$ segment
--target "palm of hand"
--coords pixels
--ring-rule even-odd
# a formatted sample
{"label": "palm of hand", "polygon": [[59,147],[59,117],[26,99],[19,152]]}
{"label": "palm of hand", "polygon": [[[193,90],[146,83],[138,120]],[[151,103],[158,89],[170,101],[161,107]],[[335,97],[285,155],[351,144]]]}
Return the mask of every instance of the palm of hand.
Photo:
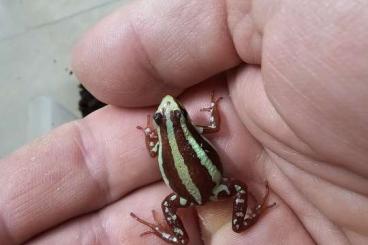
{"label": "palm of hand", "polygon": [[[258,0],[250,9],[248,2],[227,4],[229,32],[223,32],[220,6],[205,8],[211,25],[207,26],[200,11],[193,16],[185,11],[175,21],[178,37],[163,38],[161,28],[173,25],[173,19],[162,13],[167,19],[157,20],[148,13],[156,8],[171,14],[178,10],[173,2],[169,7],[151,3],[152,10],[144,8],[139,16],[145,20],[132,16],[121,10],[104,21],[85,37],[76,48],[74,64],[77,75],[100,98],[114,105],[133,106],[157,102],[163,93],[177,93],[208,77],[207,81],[188,90],[182,97],[195,121],[201,119],[196,111],[208,100],[208,92],[214,89],[224,96],[231,94],[221,105],[223,127],[220,133],[212,138],[222,155],[226,173],[246,180],[252,190],[263,191],[262,185],[256,185],[267,178],[273,191],[270,199],[277,202],[277,207],[266,215],[249,231],[236,235],[231,231],[229,203],[215,203],[197,209],[203,237],[206,244],[283,244],[298,241],[304,244],[327,244],[362,243],[367,240],[367,168],[365,162],[367,155],[368,114],[366,113],[368,93],[365,83],[368,77],[366,66],[367,34],[360,29],[368,23],[366,16],[359,14],[359,6],[346,4],[343,12],[337,5],[328,11],[318,3],[309,3],[300,8],[300,1],[284,2],[272,7]],[[50,194],[45,197],[50,203],[49,209],[35,208],[37,215],[26,228],[12,221],[7,225],[8,233],[22,241],[68,219],[73,219],[40,236],[34,243],[73,243],[78,236],[79,240],[131,244],[145,244],[150,238],[138,236],[145,228],[136,224],[129,216],[130,211],[138,210],[150,216],[150,209],[158,209],[162,199],[169,191],[164,185],[151,183],[159,179],[158,169],[145,153],[143,140],[134,129],[152,109],[126,109],[108,106],[80,122],[70,124],[3,160],[5,168],[1,182],[8,187],[19,182],[19,186],[38,184],[37,177],[25,174],[22,181],[14,177],[12,167],[6,162],[21,162],[13,168],[19,169],[30,154],[36,155],[41,172],[53,174]],[[201,244],[193,209],[182,212],[192,244]],[[196,38],[188,39],[186,25],[179,24],[193,18],[197,21],[194,30]],[[27,196],[34,203],[33,207],[42,207],[37,201],[38,189],[46,188],[39,184],[34,198]],[[127,19],[136,27],[117,28]],[[3,196],[11,200],[12,192],[5,187]],[[151,89],[144,102],[140,98],[146,89]],[[50,151],[39,150],[39,145],[48,145]],[[113,39],[107,27],[116,28]],[[98,52],[86,50],[92,43]],[[46,165],[54,154],[54,166]],[[174,47],[169,45],[173,40],[181,44]],[[195,47],[201,47],[197,52],[189,52]],[[212,76],[221,72],[227,75]]]}

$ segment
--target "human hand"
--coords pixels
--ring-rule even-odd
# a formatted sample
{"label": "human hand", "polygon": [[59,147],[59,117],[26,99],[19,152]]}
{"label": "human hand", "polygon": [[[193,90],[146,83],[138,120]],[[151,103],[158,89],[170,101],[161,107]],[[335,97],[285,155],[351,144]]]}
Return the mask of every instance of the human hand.
{"label": "human hand", "polygon": [[[278,205],[264,216],[249,230],[239,234],[232,232],[229,202],[214,203],[198,208],[199,223],[205,244],[296,244],[343,244],[348,243],[363,244],[367,242],[368,212],[367,149],[368,115],[365,111],[368,103],[367,72],[367,7],[353,1],[280,1],[271,3],[267,1],[230,1],[226,2],[202,1],[136,1],[117,11],[97,25],[77,45],[74,55],[74,70],[86,87],[100,99],[115,106],[108,106],[79,121],[70,123],[14,153],[0,162],[0,236],[5,245],[27,241],[34,244],[77,244],[82,243],[145,244],[152,239],[161,244],[166,244],[155,237],[138,237],[146,228],[128,215],[132,211],[149,220],[151,209],[159,210],[160,201],[171,191],[161,183],[153,183],[159,179],[157,164],[147,155],[141,133],[134,127],[145,122],[145,116],[155,109],[140,107],[157,103],[163,95],[185,93],[180,97],[195,122],[204,118],[197,110],[208,102],[208,95],[211,90],[226,98],[220,103],[223,124],[220,133],[211,137],[223,158],[225,172],[250,184],[250,189],[262,195],[264,180],[268,180],[273,192],[269,198]],[[191,209],[181,212],[192,244],[201,244],[199,230]],[[38,238],[31,238],[44,231]]]}

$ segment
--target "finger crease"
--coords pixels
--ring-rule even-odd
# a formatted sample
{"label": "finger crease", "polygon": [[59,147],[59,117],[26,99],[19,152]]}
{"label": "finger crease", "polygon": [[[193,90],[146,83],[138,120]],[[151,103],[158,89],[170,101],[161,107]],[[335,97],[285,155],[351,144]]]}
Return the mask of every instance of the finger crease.
{"label": "finger crease", "polygon": [[237,60],[242,60],[237,51],[236,45],[235,45],[234,41],[234,37],[230,25],[229,21],[228,0],[223,0],[222,2],[223,6],[222,8],[224,11],[223,15],[224,17],[224,21],[223,25],[225,26],[224,30],[226,35],[228,38],[232,46],[232,51],[233,49],[234,54],[237,58]]}
{"label": "finger crease", "polygon": [[105,220],[102,215],[101,212],[98,212],[96,216],[96,221],[94,226],[93,226],[94,228],[96,224],[97,225],[96,229],[94,229],[100,243],[101,244],[107,245],[110,244],[114,244],[110,241],[110,237],[108,232],[107,231],[106,227]]}
{"label": "finger crease", "polygon": [[133,32],[132,34],[137,42],[136,42],[139,46],[142,51],[144,58],[145,59],[141,59],[146,61],[147,62],[142,62],[142,66],[139,67],[141,67],[152,77],[154,82],[160,87],[158,88],[165,88],[165,90],[171,90],[182,89],[177,86],[173,85],[173,84],[166,81],[163,77],[159,71],[155,66],[143,42],[142,41],[141,37],[134,24],[130,21],[130,25]]}
{"label": "finger crease", "polygon": [[106,165],[106,160],[103,153],[101,149],[97,149],[100,144],[98,144],[95,136],[91,129],[89,128],[88,123],[81,123],[86,121],[79,120],[74,122],[77,133],[76,139],[75,139],[78,150],[82,158],[82,162],[86,168],[89,175],[93,181],[99,188],[104,195],[104,203],[107,203],[113,200],[111,191],[111,187],[109,183],[109,176],[108,171]]}
{"label": "finger crease", "polygon": [[[11,236],[10,230],[5,221],[5,219],[1,212],[0,213],[0,236],[3,243],[4,241],[4,244],[16,244],[15,240],[12,235]],[[0,210],[2,210],[1,208]]]}

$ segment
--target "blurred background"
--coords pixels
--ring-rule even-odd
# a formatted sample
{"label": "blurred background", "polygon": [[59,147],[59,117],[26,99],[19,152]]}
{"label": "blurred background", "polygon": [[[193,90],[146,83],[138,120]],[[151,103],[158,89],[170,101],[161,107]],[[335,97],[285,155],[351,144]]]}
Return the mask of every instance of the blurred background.
{"label": "blurred background", "polygon": [[77,109],[80,98],[78,82],[70,67],[71,51],[74,43],[85,31],[100,19],[129,0],[58,0],[54,1],[44,0],[0,0],[0,157],[4,156],[52,128],[70,120],[81,117],[81,112]]}

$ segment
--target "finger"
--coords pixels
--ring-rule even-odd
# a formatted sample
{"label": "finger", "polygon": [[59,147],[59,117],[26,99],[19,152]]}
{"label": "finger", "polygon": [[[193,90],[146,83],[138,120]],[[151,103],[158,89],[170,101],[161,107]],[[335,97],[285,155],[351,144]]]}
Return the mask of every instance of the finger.
{"label": "finger", "polygon": [[229,83],[230,93],[234,102],[235,108],[240,118],[252,133],[264,146],[273,150],[278,147],[280,142],[281,142],[291,147],[299,152],[303,152],[306,154],[312,154],[311,149],[306,144],[302,142],[285,122],[269,99],[264,88],[264,83],[260,68],[255,66],[241,66],[229,76]]}
{"label": "finger", "polygon": [[[147,1],[136,1],[129,5],[123,7],[103,20],[85,35],[76,46],[73,55],[73,67],[78,77],[94,95],[105,102],[117,105],[132,106],[152,104],[165,94],[177,94],[190,86],[237,65],[243,61],[259,63],[261,38],[256,26],[256,21],[250,17],[250,1],[222,1],[218,2],[197,0],[187,1],[165,1],[149,0]],[[140,98],[144,92],[145,100]]]}
{"label": "finger", "polygon": [[144,150],[141,132],[135,129],[136,123],[144,120],[143,111],[138,112],[107,107],[85,119],[70,123],[55,130],[48,135],[19,150],[0,162],[0,183],[1,189],[0,196],[0,219],[4,225],[0,231],[0,237],[7,235],[9,242],[19,243],[52,226],[72,217],[97,209],[111,202],[140,185],[157,180],[159,176],[157,169]]}
{"label": "finger", "polygon": [[[161,244],[163,245],[168,244],[153,234],[148,234],[142,237],[139,235],[149,230],[148,227],[138,222],[130,216],[130,212],[133,212],[145,220],[151,223],[155,222],[152,216],[151,210],[157,211],[160,221],[164,223],[164,219],[161,209],[161,201],[171,192],[162,182],[142,189],[111,205],[96,213],[90,214],[80,218],[77,218],[54,229],[29,242],[29,244],[35,245],[48,244],[125,244]],[[178,211],[178,214],[182,220],[191,239],[191,244],[202,244],[196,219],[192,208]]]}
{"label": "finger", "polygon": [[[276,193],[287,203],[300,220],[317,243],[321,243],[326,239],[334,239],[335,243],[347,242],[346,234],[340,227],[349,227],[356,232],[362,230],[365,222],[353,223],[361,218],[363,213],[368,212],[350,210],[343,211],[353,203],[358,207],[366,207],[364,198],[356,193],[352,194],[351,189],[364,192],[364,181],[362,177],[351,173],[339,168],[331,167],[328,162],[318,162],[319,155],[313,151],[310,144],[306,144],[295,129],[295,124],[291,123],[285,115],[280,115],[277,107],[281,105],[277,101],[271,100],[267,93],[259,68],[247,66],[239,68],[230,78],[230,93],[239,116],[250,131],[262,144],[266,150],[263,158],[269,158],[264,165],[263,172]],[[324,199],[320,197],[328,195],[335,192],[332,198]],[[293,116],[302,117],[303,113],[295,112]],[[314,225],[320,223],[319,228]],[[324,227],[322,234],[320,227]],[[316,133],[310,131],[310,135]],[[333,205],[337,202],[341,205]]]}

